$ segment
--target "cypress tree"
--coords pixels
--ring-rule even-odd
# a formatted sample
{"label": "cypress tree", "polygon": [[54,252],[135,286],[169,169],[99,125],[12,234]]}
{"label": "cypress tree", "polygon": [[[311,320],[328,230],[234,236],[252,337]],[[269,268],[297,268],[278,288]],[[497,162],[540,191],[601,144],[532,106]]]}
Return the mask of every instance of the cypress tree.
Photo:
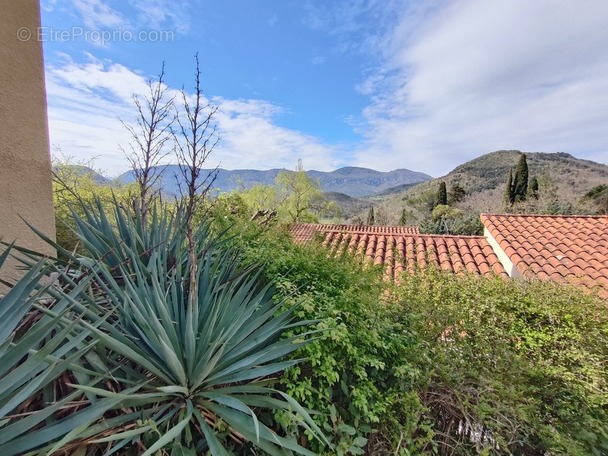
{"label": "cypress tree", "polygon": [[505,190],[504,197],[505,204],[507,204],[512,205],[514,201],[513,184],[513,176],[512,169],[509,169],[509,173],[508,176]]}
{"label": "cypress tree", "polygon": [[530,183],[528,189],[528,193],[527,197],[535,199],[538,199],[538,194],[539,188],[538,179],[534,176],[530,181]]}
{"label": "cypress tree", "polygon": [[448,199],[447,203],[448,205],[452,205],[463,200],[464,199],[466,195],[466,191],[457,183],[452,185],[449,192],[448,193]]}
{"label": "cypress tree", "polygon": [[374,225],[375,223],[375,219],[373,205],[370,209],[368,213],[367,220],[367,225]]}
{"label": "cypress tree", "polygon": [[441,182],[439,186],[438,191],[436,198],[435,207],[439,205],[447,205],[447,189],[446,184],[445,182]]}
{"label": "cypress tree", "polygon": [[402,211],[399,222],[399,224],[403,226],[407,224],[407,212],[405,208],[403,208]]}
{"label": "cypress tree", "polygon": [[528,187],[528,167],[525,154],[522,154],[517,164],[513,181],[513,194],[515,202],[524,201],[526,198]]}

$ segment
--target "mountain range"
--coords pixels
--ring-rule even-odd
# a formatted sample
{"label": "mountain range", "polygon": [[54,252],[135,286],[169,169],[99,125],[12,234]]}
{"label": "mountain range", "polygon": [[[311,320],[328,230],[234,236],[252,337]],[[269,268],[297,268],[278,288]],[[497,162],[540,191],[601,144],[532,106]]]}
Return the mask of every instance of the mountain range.
{"label": "mountain range", "polygon": [[[572,198],[579,198],[593,187],[608,181],[608,165],[577,158],[567,153],[525,152],[529,171],[529,178],[537,177],[546,190],[550,186],[552,191],[558,199],[568,200]],[[416,195],[437,187],[440,181],[446,182],[448,189],[452,184],[457,184],[464,188],[469,195],[486,195],[498,191],[502,199],[509,169],[514,170],[518,160],[523,152],[516,150],[500,150],[483,155],[460,165],[446,175],[426,182],[398,194],[401,198]]]}
{"label": "mountain range", "polygon": [[[325,192],[341,193],[355,198],[366,197],[384,192],[397,187],[409,186],[430,180],[432,177],[426,174],[405,169],[399,169],[388,172],[381,172],[366,168],[352,167],[344,167],[331,172],[325,172],[312,170],[306,172],[309,176],[319,182],[321,189]],[[273,169],[264,171],[247,169],[239,170],[231,170],[219,169],[213,185],[213,190],[219,193],[228,192],[239,189],[247,189],[257,184],[272,185],[279,173],[286,171],[282,169]],[[161,170],[161,187],[166,195],[179,195],[179,184],[184,182],[178,165],[168,165]],[[118,177],[120,182],[129,183],[134,181],[133,172],[129,171]],[[214,170],[203,169],[201,175],[205,176]]]}
{"label": "mountain range", "polygon": [[[372,205],[387,215],[386,224],[397,224],[403,209],[411,213],[412,224],[424,216],[424,206],[434,198],[440,182],[445,182],[449,190],[456,183],[466,192],[466,198],[457,206],[469,213],[505,211],[503,202],[504,188],[509,169],[514,169],[522,152],[515,150],[503,150],[485,154],[458,166],[444,176],[435,179],[426,174],[405,169],[383,172],[357,167],[346,167],[330,172],[308,171],[309,176],[318,181],[327,198],[340,206],[344,221],[363,220]],[[557,211],[568,209],[568,205],[580,207],[581,199],[588,191],[599,185],[608,184],[608,165],[578,158],[566,153],[526,152],[530,178],[537,177],[540,187],[540,204],[550,204],[557,200],[562,205],[555,207]],[[213,187],[215,193],[250,188],[257,184],[271,185],[283,169],[259,170],[228,170],[220,169]],[[163,172],[162,186],[164,194],[179,195],[178,179],[174,177],[181,174],[178,165],[168,165]],[[74,170],[77,174],[90,173],[98,183],[110,183],[110,180],[85,167],[75,165]],[[133,182],[132,172],[127,172],[115,179],[124,183]],[[204,176],[211,170],[203,170]]]}
{"label": "mountain range", "polygon": [[[449,192],[450,188],[456,184],[466,191],[466,198],[456,206],[468,213],[494,213],[510,210],[504,206],[504,193],[509,169],[514,170],[523,152],[516,150],[502,150],[485,154],[458,166],[444,176],[430,180],[406,189],[395,188],[382,195],[377,195],[367,198],[367,207],[373,206],[388,214],[387,224],[397,224],[403,208],[410,212],[412,224],[418,222],[424,215],[425,209],[437,193],[440,182],[445,182]],[[536,177],[540,185],[538,201],[530,201],[535,207],[519,206],[516,210],[546,213],[550,210],[561,213],[567,213],[577,207],[583,212],[585,208],[582,199],[587,192],[598,185],[608,184],[608,165],[577,158],[567,153],[525,152],[528,166],[530,179]],[[365,208],[355,216],[360,219],[365,218]]]}

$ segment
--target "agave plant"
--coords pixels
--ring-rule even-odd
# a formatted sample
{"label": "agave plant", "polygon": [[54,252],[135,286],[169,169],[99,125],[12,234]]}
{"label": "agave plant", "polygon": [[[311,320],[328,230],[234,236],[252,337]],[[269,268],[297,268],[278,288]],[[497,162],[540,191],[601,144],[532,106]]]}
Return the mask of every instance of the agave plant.
{"label": "agave plant", "polygon": [[[83,394],[77,390],[60,397],[56,396],[53,383],[91,349],[89,331],[84,329],[76,320],[67,317],[72,311],[72,303],[88,285],[85,280],[60,299],[53,301],[48,293],[49,287],[40,282],[48,273],[48,263],[39,260],[0,300],[0,454],[10,456],[44,446],[64,436],[78,425],[82,415],[78,413],[74,414],[60,424],[56,424],[58,413],[71,405],[74,399]],[[91,415],[95,420],[114,404],[104,401]],[[0,256],[0,268],[12,252],[13,246],[9,245]],[[32,438],[34,429],[36,436]]]}
{"label": "agave plant", "polygon": [[[312,454],[291,436],[269,426],[264,415],[278,411],[289,415],[314,438],[325,440],[309,413],[288,395],[273,387],[274,376],[300,360],[284,358],[311,340],[311,331],[289,338],[284,333],[313,322],[294,320],[294,309],[274,300],[272,287],[261,283],[259,270],[242,270],[237,253],[224,242],[212,237],[204,224],[194,230],[194,256],[185,241],[183,221],[179,208],[174,212],[155,210],[147,226],[136,214],[116,203],[111,217],[101,205],[85,209],[83,218],[77,218],[78,234],[86,252],[84,257],[70,256],[72,273],[62,275],[64,294],[75,291],[84,275],[92,281],[87,298],[72,301],[72,311],[76,312],[96,343],[86,363],[80,365],[77,388],[86,394],[90,404],[115,402],[102,421],[86,420],[52,448],[48,452],[87,448],[87,454],[129,452],[146,456],[163,452],[171,454],[229,454],[247,446],[256,447],[270,454]],[[100,383],[95,377],[102,370],[110,374],[108,381]]]}

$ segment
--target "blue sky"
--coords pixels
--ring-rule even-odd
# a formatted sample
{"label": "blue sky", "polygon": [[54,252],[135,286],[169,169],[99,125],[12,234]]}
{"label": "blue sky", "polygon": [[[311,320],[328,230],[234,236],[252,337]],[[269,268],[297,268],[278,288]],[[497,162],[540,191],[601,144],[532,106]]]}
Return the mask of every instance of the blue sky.
{"label": "blue sky", "polygon": [[578,157],[608,163],[608,3],[603,0],[492,0],[42,0],[42,27],[39,36],[44,41],[50,136],[55,154],[86,161],[95,158],[95,167],[113,176],[129,168],[120,147],[127,148],[130,139],[118,119],[133,122],[132,94],[145,94],[147,81],[157,75],[165,61],[168,92],[193,89],[194,55],[199,53],[205,98],[220,109],[214,118],[222,140],[208,162],[226,168],[293,168],[300,157],[306,169],[332,170],[342,166],[363,166],[385,171],[403,167],[440,176],[466,160],[497,149],[572,153]]}

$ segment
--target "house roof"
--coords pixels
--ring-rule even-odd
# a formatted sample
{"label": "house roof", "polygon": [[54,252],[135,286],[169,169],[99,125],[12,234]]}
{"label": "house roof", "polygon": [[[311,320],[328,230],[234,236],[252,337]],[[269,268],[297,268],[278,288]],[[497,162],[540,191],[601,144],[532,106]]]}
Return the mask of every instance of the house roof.
{"label": "house roof", "polygon": [[307,242],[314,238],[316,232],[323,240],[323,245],[329,248],[332,253],[337,256],[347,253],[356,254],[377,265],[384,265],[386,277],[395,278],[405,270],[412,272],[419,268],[430,264],[445,270],[458,273],[468,271],[490,276],[496,274],[509,277],[485,238],[476,236],[455,236],[421,235],[416,227],[365,226],[355,225],[336,225],[294,224],[290,231],[297,242]]}
{"label": "house roof", "polygon": [[481,220],[487,230],[520,273],[525,276],[546,279],[580,285],[597,292],[600,296],[608,298],[608,216],[559,216],[537,215],[497,215],[481,214]]}
{"label": "house roof", "polygon": [[385,235],[408,234],[419,234],[418,226],[387,226],[365,225],[344,225],[324,224],[296,223],[291,226],[291,233],[295,240],[299,242],[311,241],[314,237],[315,233],[327,234],[328,233],[348,233]]}

